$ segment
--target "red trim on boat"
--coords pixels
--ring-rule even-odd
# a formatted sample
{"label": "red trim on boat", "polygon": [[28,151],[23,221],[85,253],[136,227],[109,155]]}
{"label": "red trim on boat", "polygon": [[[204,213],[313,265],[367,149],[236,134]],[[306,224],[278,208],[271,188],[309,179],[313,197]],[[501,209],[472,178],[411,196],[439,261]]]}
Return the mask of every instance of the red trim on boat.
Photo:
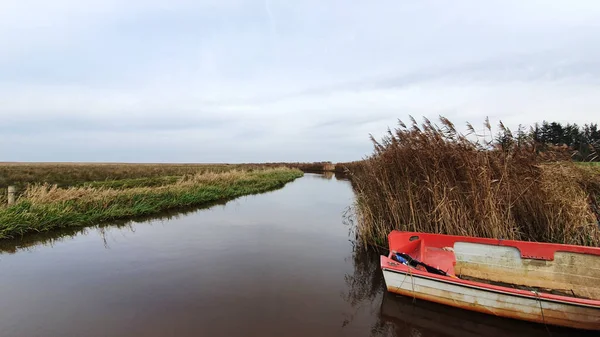
{"label": "red trim on boat", "polygon": [[508,240],[472,237],[412,232],[408,232],[392,231],[388,237],[390,243],[397,240],[409,242],[414,237],[426,240],[428,246],[447,246],[457,242],[477,243],[501,246],[515,247],[520,250],[522,258],[546,260],[550,261],[554,259],[554,253],[559,251],[566,252],[570,252],[600,256],[600,248],[561,244]]}

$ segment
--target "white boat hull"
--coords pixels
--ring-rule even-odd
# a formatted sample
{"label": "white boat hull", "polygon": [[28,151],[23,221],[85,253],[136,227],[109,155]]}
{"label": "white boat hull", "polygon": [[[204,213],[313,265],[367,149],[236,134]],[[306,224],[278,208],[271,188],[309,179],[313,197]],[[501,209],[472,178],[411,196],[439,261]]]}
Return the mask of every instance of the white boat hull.
{"label": "white boat hull", "polygon": [[402,295],[493,315],[530,321],[545,324],[592,330],[600,330],[600,307],[539,298],[535,292],[529,297],[503,291],[480,288],[476,286],[455,283],[437,278],[411,274],[396,270],[383,269],[384,276],[388,291]]}

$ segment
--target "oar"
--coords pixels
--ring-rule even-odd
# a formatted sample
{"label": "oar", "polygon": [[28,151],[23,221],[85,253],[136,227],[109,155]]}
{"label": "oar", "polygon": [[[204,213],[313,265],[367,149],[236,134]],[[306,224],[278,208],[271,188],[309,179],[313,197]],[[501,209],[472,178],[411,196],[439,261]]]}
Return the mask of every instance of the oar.
{"label": "oar", "polygon": [[425,268],[427,272],[444,276],[448,276],[453,277],[453,275],[449,275],[444,271],[424,263],[413,258],[407,254],[401,253],[396,253],[396,257],[400,260],[400,262],[406,261],[408,265],[416,268],[417,266],[421,266]]}

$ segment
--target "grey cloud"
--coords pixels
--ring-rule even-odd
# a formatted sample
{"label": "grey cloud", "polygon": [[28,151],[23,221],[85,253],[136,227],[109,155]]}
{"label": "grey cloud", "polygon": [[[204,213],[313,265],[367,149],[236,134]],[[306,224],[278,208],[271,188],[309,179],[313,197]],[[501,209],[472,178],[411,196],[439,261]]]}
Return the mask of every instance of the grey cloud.
{"label": "grey cloud", "polygon": [[[569,50],[555,50],[525,54],[516,54],[486,59],[475,62],[452,64],[418,69],[400,74],[382,74],[334,84],[311,87],[301,90],[275,95],[258,96],[253,98],[228,100],[227,103],[236,104],[266,104],[304,97],[329,95],[340,92],[357,92],[381,89],[397,89],[434,81],[447,81],[450,85],[485,83],[501,83],[514,81],[525,82],[534,82],[539,81],[548,82],[566,80],[596,85],[600,83],[600,48],[593,44],[580,48],[576,52]],[[219,101],[205,101],[206,105],[219,105],[227,102]],[[596,44],[600,46],[600,38],[598,38]]]}
{"label": "grey cloud", "polygon": [[354,160],[370,152],[369,133],[379,134],[396,124],[396,118],[445,115],[458,124],[467,118],[475,124],[487,115],[527,123],[553,117],[581,121],[600,108],[597,92],[600,84],[600,4],[592,1],[526,2],[513,0],[496,1],[414,2],[384,0],[377,7],[367,2],[271,2],[236,0],[205,3],[189,0],[160,1],[72,0],[22,2],[7,0],[17,10],[0,12],[0,87],[0,135],[10,135],[0,143],[2,160],[190,161],[241,161]]}
{"label": "grey cloud", "polygon": [[344,131],[347,128],[359,126],[371,123],[394,120],[394,116],[398,113],[391,111],[385,114],[374,112],[376,113],[361,114],[360,111],[352,111],[352,109],[349,109],[348,114],[340,118],[331,118],[319,123],[314,124],[311,128],[318,129],[343,128]]}
{"label": "grey cloud", "polygon": [[448,66],[433,67],[397,75],[378,76],[329,86],[317,87],[277,97],[270,98],[274,100],[280,100],[302,96],[326,95],[342,91],[361,91],[375,89],[395,89],[436,80],[447,80],[456,83],[463,81],[468,83],[479,82],[496,82],[519,81],[529,82],[536,81],[556,81],[570,79],[598,84],[600,83],[600,48],[596,50],[586,50],[584,59],[576,58],[564,52],[548,52],[495,58],[477,62]]}

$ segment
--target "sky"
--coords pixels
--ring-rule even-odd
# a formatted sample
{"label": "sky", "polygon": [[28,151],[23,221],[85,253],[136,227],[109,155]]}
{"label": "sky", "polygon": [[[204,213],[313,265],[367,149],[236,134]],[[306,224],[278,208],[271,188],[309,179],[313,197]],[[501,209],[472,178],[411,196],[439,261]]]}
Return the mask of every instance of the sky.
{"label": "sky", "polygon": [[600,1],[517,0],[453,1],[201,0],[0,0],[0,161],[167,162],[213,162],[348,161],[361,159],[373,152],[369,134],[379,138],[400,119],[445,116],[461,129],[467,122],[481,126],[487,116],[494,125],[500,121],[512,128],[546,120],[581,124],[600,121]]}

